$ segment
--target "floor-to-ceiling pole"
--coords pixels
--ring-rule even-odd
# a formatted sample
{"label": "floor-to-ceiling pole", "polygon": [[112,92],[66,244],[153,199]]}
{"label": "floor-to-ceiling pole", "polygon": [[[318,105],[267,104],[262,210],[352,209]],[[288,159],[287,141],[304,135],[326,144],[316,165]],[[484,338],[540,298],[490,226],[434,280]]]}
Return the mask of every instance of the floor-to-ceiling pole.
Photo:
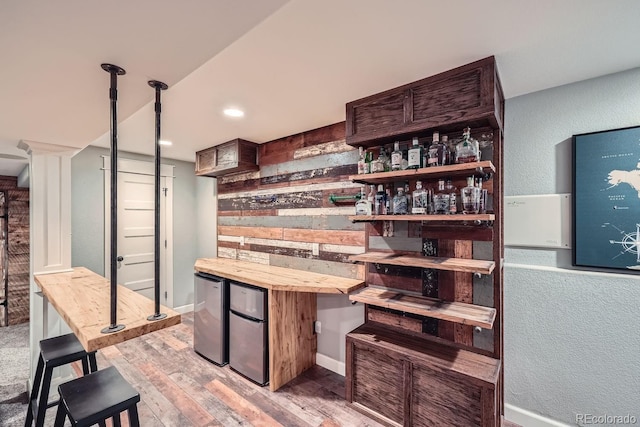
{"label": "floor-to-ceiling pole", "polygon": [[154,243],[154,314],[149,316],[147,320],[153,321],[165,318],[166,314],[160,313],[160,253],[161,249],[160,234],[160,211],[161,189],[160,183],[161,171],[161,148],[160,144],[161,128],[161,90],[165,90],[169,87],[165,83],[151,79],[148,84],[155,89],[155,199],[154,234],[155,238]]}
{"label": "floor-to-ceiling pole", "polygon": [[110,73],[110,87],[109,91],[110,103],[110,115],[111,121],[110,125],[111,143],[110,147],[111,165],[111,202],[110,213],[111,217],[110,232],[110,320],[110,325],[101,330],[102,333],[112,333],[124,329],[125,325],[117,325],[117,262],[121,260],[117,253],[117,75],[125,75],[125,70],[118,66],[110,64],[101,64],[102,69]]}

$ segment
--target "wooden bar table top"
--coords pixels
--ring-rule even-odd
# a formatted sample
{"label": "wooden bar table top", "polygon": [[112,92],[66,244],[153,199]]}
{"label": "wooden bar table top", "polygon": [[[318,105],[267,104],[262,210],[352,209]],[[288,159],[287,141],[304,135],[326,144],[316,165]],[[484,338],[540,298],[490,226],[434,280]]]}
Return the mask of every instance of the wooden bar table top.
{"label": "wooden bar table top", "polygon": [[42,292],[75,334],[85,349],[90,352],[177,324],[181,322],[180,314],[162,305],[160,312],[166,314],[166,318],[155,321],[148,321],[147,317],[154,314],[154,301],[118,284],[117,291],[117,323],[126,325],[124,329],[115,333],[103,334],[101,330],[110,325],[110,280],[103,277],[84,267],[78,267],[69,272],[34,275],[34,279]]}
{"label": "wooden bar table top", "polygon": [[346,278],[288,268],[267,265],[240,260],[220,258],[201,258],[195,262],[195,271],[216,275],[270,290],[332,294],[346,294],[365,286],[364,280]]}

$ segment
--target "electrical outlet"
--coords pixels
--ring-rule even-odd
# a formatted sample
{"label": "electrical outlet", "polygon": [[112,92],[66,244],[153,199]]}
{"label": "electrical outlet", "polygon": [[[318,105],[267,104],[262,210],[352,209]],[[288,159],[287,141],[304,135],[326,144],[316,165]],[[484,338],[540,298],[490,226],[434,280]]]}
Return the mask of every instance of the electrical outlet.
{"label": "electrical outlet", "polygon": [[315,321],[314,324],[314,332],[318,334],[321,334],[321,322],[319,321]]}

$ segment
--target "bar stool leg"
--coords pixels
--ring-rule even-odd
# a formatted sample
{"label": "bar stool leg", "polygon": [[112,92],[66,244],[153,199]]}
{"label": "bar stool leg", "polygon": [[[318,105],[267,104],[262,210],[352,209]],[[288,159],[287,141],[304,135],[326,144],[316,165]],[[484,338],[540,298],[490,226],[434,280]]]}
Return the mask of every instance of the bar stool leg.
{"label": "bar stool leg", "polygon": [[81,362],[82,364],[83,375],[87,375],[90,373],[89,369],[89,365],[87,359],[88,358],[83,358]]}
{"label": "bar stool leg", "polygon": [[88,353],[88,357],[90,366],[91,372],[95,372],[98,370],[97,365],[96,355],[96,351],[94,351]]}
{"label": "bar stool leg", "polygon": [[44,425],[44,420],[47,407],[48,403],[48,394],[46,391],[50,389],[53,368],[46,368],[44,372],[44,377],[42,383],[37,415],[35,427],[39,427]]}
{"label": "bar stool leg", "polygon": [[120,413],[112,417],[112,421],[113,427],[121,427]]}
{"label": "bar stool leg", "polygon": [[44,366],[44,361],[41,354],[38,359],[37,367],[35,376],[31,391],[25,424],[25,427],[31,427],[33,420],[33,401],[37,398],[40,388]]}
{"label": "bar stool leg", "polygon": [[137,408],[137,404],[132,405],[128,410],[128,414],[129,422],[130,427],[140,427],[139,420],[139,418]]}
{"label": "bar stool leg", "polygon": [[62,403],[61,402],[58,406],[56,414],[55,422],[54,423],[54,427],[63,427],[66,417],[66,412]]}

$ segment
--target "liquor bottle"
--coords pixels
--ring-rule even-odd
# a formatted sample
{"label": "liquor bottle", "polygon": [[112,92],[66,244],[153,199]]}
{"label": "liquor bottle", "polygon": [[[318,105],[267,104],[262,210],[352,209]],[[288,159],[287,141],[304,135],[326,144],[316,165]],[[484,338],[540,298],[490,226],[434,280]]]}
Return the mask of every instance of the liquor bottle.
{"label": "liquor bottle", "polygon": [[372,215],[372,206],[371,202],[367,197],[365,193],[365,188],[364,184],[361,188],[361,196],[359,200],[355,203],[355,207],[356,215]]}
{"label": "liquor bottle", "polygon": [[413,137],[412,142],[412,147],[408,151],[408,159],[407,169],[417,169],[423,167],[422,163],[423,157],[422,148],[419,144],[419,140],[418,137]]}
{"label": "liquor bottle", "polygon": [[462,141],[457,144],[455,151],[456,155],[455,158],[457,163],[466,163],[475,162],[479,161],[480,157],[479,142],[471,137],[470,128],[468,127],[464,129]]}
{"label": "liquor bottle", "polygon": [[428,153],[428,167],[437,166],[442,166],[446,164],[447,152],[447,146],[440,142],[439,133],[437,131],[433,133],[433,140],[429,148]]}
{"label": "liquor bottle", "polygon": [[392,189],[391,184],[386,184],[385,187],[385,205],[384,214],[387,215],[391,215],[393,212],[393,204]]}
{"label": "liquor bottle", "polygon": [[375,185],[370,185],[369,187],[369,191],[367,195],[367,200],[371,203],[372,209],[372,214],[373,214],[375,203],[376,188]]}
{"label": "liquor bottle", "polygon": [[384,186],[381,184],[379,184],[375,196],[374,215],[384,215],[385,211],[386,194],[384,190]]}
{"label": "liquor bottle", "polygon": [[394,171],[401,170],[402,168],[402,160],[403,154],[401,150],[400,149],[400,145],[399,141],[395,141],[397,142],[394,142],[394,150],[391,155],[391,170]]}
{"label": "liquor bottle", "polygon": [[447,135],[443,135],[441,138],[441,143],[443,144],[444,148],[444,165],[447,165],[454,164],[455,154],[455,147],[452,147]]}
{"label": "liquor bottle", "polygon": [[385,161],[384,148],[382,147],[381,146],[378,158],[372,161],[371,164],[371,173],[376,173],[383,172],[385,171],[385,167],[384,165]]}
{"label": "liquor bottle", "polygon": [[447,179],[445,187],[445,191],[449,193],[449,214],[455,214],[458,212],[457,203],[457,190],[455,186],[453,186],[451,179]]}
{"label": "liquor bottle", "polygon": [[408,202],[407,198],[405,194],[405,189],[402,187],[397,187],[397,193],[393,199],[393,215],[403,215],[408,213]]}
{"label": "liquor bottle", "polygon": [[361,145],[359,148],[359,159],[357,164],[357,168],[358,174],[362,174],[369,173],[366,171],[367,165],[364,149]]}
{"label": "liquor bottle", "polygon": [[477,178],[476,182],[476,186],[479,190],[480,195],[479,208],[479,213],[483,214],[487,212],[487,206],[488,190],[482,188],[482,178]]}
{"label": "liquor bottle", "polygon": [[407,214],[412,214],[412,206],[410,198],[411,198],[411,194],[412,194],[410,190],[409,181],[405,182],[404,190],[404,194],[407,199]]}
{"label": "liquor bottle", "polygon": [[433,213],[437,215],[450,214],[450,193],[445,190],[445,181],[442,179],[438,181],[438,186],[437,190],[433,193]]}
{"label": "liquor bottle", "polygon": [[373,157],[373,153],[370,151],[365,151],[365,163],[366,161],[365,169],[365,173],[372,173],[372,167]]}
{"label": "liquor bottle", "polygon": [[412,198],[412,205],[411,214],[427,214],[427,194],[426,190],[422,186],[422,182],[417,180],[416,185],[416,190],[413,191]]}
{"label": "liquor bottle", "polygon": [[463,214],[477,214],[479,211],[480,203],[481,189],[475,186],[473,177],[467,177],[467,186],[461,189],[462,211]]}

